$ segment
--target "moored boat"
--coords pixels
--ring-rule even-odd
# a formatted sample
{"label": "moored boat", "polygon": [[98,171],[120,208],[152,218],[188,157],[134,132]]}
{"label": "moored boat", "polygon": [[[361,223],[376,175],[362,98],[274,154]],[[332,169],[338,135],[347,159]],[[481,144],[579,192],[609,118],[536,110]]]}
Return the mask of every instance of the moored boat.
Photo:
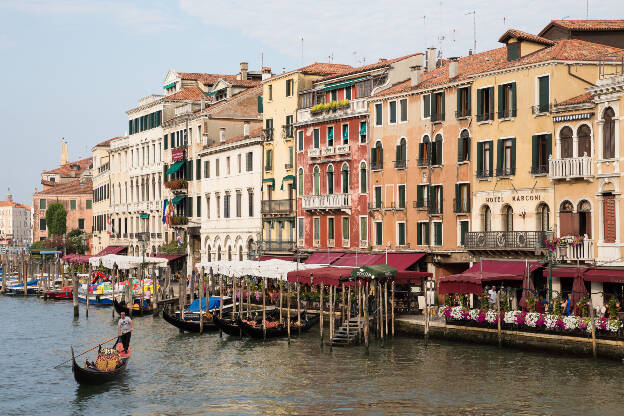
{"label": "moored boat", "polygon": [[121,377],[125,371],[131,354],[131,347],[127,353],[123,353],[123,347],[119,341],[115,346],[115,351],[117,351],[119,359],[113,368],[109,368],[101,369],[107,365],[105,364],[98,367],[99,363],[87,363],[82,367],[78,365],[74,356],[73,346],[71,350],[72,354],[72,370],[76,382],[83,384],[102,384]]}
{"label": "moored boat", "polygon": [[48,291],[44,292],[44,296],[49,299],[58,300],[69,300],[73,299],[73,286],[65,286],[65,287],[58,289]]}
{"label": "moored boat", "polygon": [[[89,294],[89,304],[95,306],[113,306],[113,299],[112,295]],[[78,298],[79,302],[86,303],[86,294],[82,293],[79,293]]]}
{"label": "moored boat", "polygon": [[[133,303],[132,316],[143,316],[148,315],[153,313],[153,306],[150,304],[144,304],[143,310],[140,308],[138,303]],[[120,302],[113,298],[113,305],[117,313],[120,314],[123,312],[128,316],[130,316],[130,311],[127,306],[126,302]]]}
{"label": "moored boat", "polygon": [[[261,322],[238,319],[238,324],[245,334],[251,338],[264,339],[264,331]],[[301,328],[295,320],[290,322],[291,332],[291,336],[295,336],[299,334],[299,328],[303,333],[308,330],[320,320],[320,315],[316,314],[312,315],[306,314],[302,317]],[[266,338],[270,338],[283,337],[288,335],[288,326],[282,324],[278,322],[267,322],[266,326]]]}

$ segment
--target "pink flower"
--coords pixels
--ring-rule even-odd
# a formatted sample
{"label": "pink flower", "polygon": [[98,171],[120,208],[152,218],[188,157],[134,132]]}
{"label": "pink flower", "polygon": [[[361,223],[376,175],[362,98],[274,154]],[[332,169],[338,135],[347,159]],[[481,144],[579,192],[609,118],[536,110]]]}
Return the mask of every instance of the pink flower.
{"label": "pink flower", "polygon": [[543,327],[545,325],[545,321],[543,317],[544,316],[540,316],[536,321],[536,326],[539,327]]}

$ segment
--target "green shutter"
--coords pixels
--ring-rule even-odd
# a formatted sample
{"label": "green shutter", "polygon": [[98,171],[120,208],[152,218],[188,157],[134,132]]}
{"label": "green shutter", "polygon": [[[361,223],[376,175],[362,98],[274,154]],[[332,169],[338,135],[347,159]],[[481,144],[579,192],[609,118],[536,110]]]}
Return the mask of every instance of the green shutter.
{"label": "green shutter", "polygon": [[399,145],[396,146],[395,155],[395,162],[397,163],[401,161],[401,146]]}
{"label": "green shutter", "polygon": [[477,121],[481,121],[483,118],[483,89],[478,89],[477,92]]}
{"label": "green shutter", "polygon": [[515,174],[516,162],[516,138],[512,138],[511,141],[512,146],[511,155],[511,173],[514,174]]}
{"label": "green shutter", "polygon": [[173,149],[175,146],[175,134],[173,131],[170,136],[170,147]]}
{"label": "green shutter", "polygon": [[549,158],[552,154],[552,134],[548,133],[550,134],[546,134],[547,144],[547,155]]}
{"label": "green shutter", "polygon": [[187,217],[193,217],[193,208],[192,197],[187,197],[186,199]]}
{"label": "green shutter", "polygon": [[202,160],[198,159],[196,161],[196,169],[195,176],[197,180],[201,179],[201,161]]}
{"label": "green shutter", "polygon": [[442,108],[438,109],[438,119],[441,120],[445,120],[445,93],[443,90],[441,93],[441,107]]}
{"label": "green shutter", "polygon": [[424,206],[423,193],[423,186],[421,185],[417,185],[417,195],[416,204],[417,208],[420,208]]}
{"label": "green shutter", "polygon": [[132,130],[133,126],[132,120],[129,120],[129,135],[132,135],[133,134]]}
{"label": "green shutter", "polygon": [[504,112],[504,86],[499,84],[498,89],[498,116],[499,118],[503,118],[505,117]]}
{"label": "green shutter", "polygon": [[423,99],[424,111],[424,118],[426,118],[430,117],[431,113],[431,95],[429,94],[425,95],[424,95]]}
{"label": "green shutter", "polygon": [[86,208],[88,209],[92,209],[92,200],[88,199],[87,201],[86,199]]}
{"label": "green shutter", "polygon": [[418,146],[418,156],[421,161],[423,159],[424,147],[424,143],[419,143]]}
{"label": "green shutter", "polygon": [[427,223],[425,223],[425,229],[424,236],[425,244],[428,245],[429,245],[430,239],[430,225],[427,221]]}
{"label": "green shutter", "polygon": [[508,43],[507,46],[507,57],[508,61],[513,61],[518,59],[519,57],[519,49],[520,43],[518,42],[514,42],[516,43]]}
{"label": "green shutter", "polygon": [[517,111],[517,103],[516,99],[517,95],[516,88],[516,84],[514,81],[512,84],[512,92],[511,90],[512,98],[512,102],[511,115],[512,117],[516,117]]}
{"label": "green shutter", "polygon": [[467,111],[467,115],[471,115],[471,88],[469,85],[467,88],[466,86],[467,92]]}
{"label": "green shutter", "polygon": [[468,228],[469,222],[467,221],[461,221],[460,224],[460,242],[462,246],[465,245],[465,238],[467,231],[468,233]]}
{"label": "green shutter", "polygon": [[458,156],[457,160],[458,162],[462,162],[463,160],[463,151],[462,153],[464,139],[461,136],[458,140],[457,147],[457,152]]}
{"label": "green shutter", "polygon": [[466,207],[467,205],[467,211],[470,212],[471,210],[471,200],[470,187],[470,183],[468,183],[467,186],[467,202]]}
{"label": "green shutter", "polygon": [[440,222],[435,222],[434,225],[434,231],[435,245],[439,246],[442,245],[442,223]]}
{"label": "green shutter", "polygon": [[405,191],[405,186],[399,186],[398,191],[399,189],[399,208],[405,208],[405,196],[406,198]]}
{"label": "green shutter", "polygon": [[440,198],[439,209],[439,213],[442,214],[443,212],[443,203],[444,199],[443,186],[441,185],[439,186],[440,192]]}
{"label": "green shutter", "polygon": [[533,171],[536,172],[539,164],[538,149],[538,142],[539,136],[537,135],[533,135],[532,138],[532,163]]}
{"label": "green shutter", "polygon": [[166,173],[168,169],[168,165],[166,164],[164,164],[163,169],[163,183],[164,183],[168,181],[168,175]]}
{"label": "green shutter", "polygon": [[259,113],[263,113],[263,98],[262,96],[258,96],[257,99],[257,112]]}
{"label": "green shutter", "polygon": [[193,180],[192,177],[193,172],[192,165],[192,160],[188,160],[186,163],[186,178],[188,181],[192,181]]}
{"label": "green shutter", "polygon": [[455,211],[457,212],[461,212],[461,205],[460,190],[460,186],[459,184],[455,184]]}
{"label": "green shutter", "polygon": [[197,217],[201,217],[201,196],[197,196],[196,199],[196,213]]}
{"label": "green shutter", "polygon": [[376,152],[376,148],[372,148],[371,151],[371,164],[372,168],[377,168],[377,163],[376,156],[377,156]]}
{"label": "green shutter", "polygon": [[163,142],[164,146],[164,150],[167,150],[168,148],[168,135],[166,134],[165,133]]}
{"label": "green shutter", "polygon": [[544,112],[548,111],[549,95],[549,76],[544,76],[539,78],[539,102],[540,112]]}
{"label": "green shutter", "polygon": [[490,169],[489,176],[492,177],[493,175],[493,159],[494,149],[493,145],[494,141],[490,139],[489,143],[490,143],[489,162]]}
{"label": "green shutter", "polygon": [[438,165],[442,165],[442,140],[436,140],[435,144],[436,146],[436,159],[435,164]]}
{"label": "green shutter", "polygon": [[490,104],[490,108],[489,119],[492,120],[494,119],[494,87],[490,87],[489,90]]}
{"label": "green shutter", "polygon": [[423,228],[424,223],[417,223],[417,245],[422,245],[423,243],[423,238],[422,234]]}
{"label": "green shutter", "polygon": [[500,169],[502,169],[503,153],[503,140],[498,138],[497,143],[497,149],[496,147],[497,153],[497,159],[496,164],[497,174]]}
{"label": "green shutter", "polygon": [[461,104],[461,98],[462,94],[461,94],[464,88],[457,88],[456,91],[456,115],[459,116],[460,116],[462,111]]}
{"label": "green shutter", "polygon": [[483,170],[483,142],[477,142],[477,174],[479,175]]}

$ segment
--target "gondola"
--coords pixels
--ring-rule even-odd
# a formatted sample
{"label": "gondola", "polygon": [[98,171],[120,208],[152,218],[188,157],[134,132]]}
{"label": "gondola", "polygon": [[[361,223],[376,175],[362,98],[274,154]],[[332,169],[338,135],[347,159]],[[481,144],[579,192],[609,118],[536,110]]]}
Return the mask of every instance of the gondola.
{"label": "gondola", "polygon": [[[153,307],[151,304],[146,306],[142,310],[139,308],[133,308],[132,313],[132,317],[139,316],[143,316],[148,315],[153,313]],[[120,314],[124,311],[127,316],[130,316],[129,308],[127,307],[125,301],[123,304],[119,302],[115,299],[113,299],[113,305],[117,313]]]}
{"label": "gondola", "polygon": [[47,291],[44,292],[44,297],[54,300],[69,300],[73,299],[73,286],[65,286],[64,288]]}
{"label": "gondola", "polygon": [[72,356],[72,370],[75,380],[80,384],[88,384],[93,385],[102,384],[112,380],[114,380],[122,376],[127,366],[131,352],[130,348],[127,354],[123,354],[123,347],[120,342],[114,347],[120,352],[121,360],[121,364],[113,370],[105,371],[100,370],[91,366],[86,367],[82,367],[77,364],[74,355],[73,347],[71,348]]}
{"label": "gondola", "polygon": [[[239,319],[237,321],[244,333],[252,338],[263,339],[264,337],[264,332],[262,326],[256,327],[249,324]],[[288,326],[280,325],[275,328],[266,328],[266,338],[273,338],[288,336]],[[301,332],[305,332],[318,322],[320,318],[319,314],[304,316],[302,320]],[[299,328],[296,324],[296,321],[291,321],[291,336],[296,336],[299,332]]]}
{"label": "gondola", "polygon": [[[185,312],[184,319],[180,319],[179,312],[171,315],[165,310],[163,310],[163,317],[165,321],[178,328],[184,331],[189,332],[200,333],[200,328],[199,313]],[[203,318],[203,332],[217,331],[218,329],[214,322],[211,312],[205,312]]]}
{"label": "gondola", "polygon": [[[221,330],[228,335],[237,337],[241,335],[241,330],[238,324],[238,320],[223,318],[219,318],[216,313],[213,317],[214,324]],[[274,309],[267,310],[266,316],[268,320],[269,319],[279,316],[279,309],[274,308]],[[257,315],[262,312],[257,310],[253,312]]]}

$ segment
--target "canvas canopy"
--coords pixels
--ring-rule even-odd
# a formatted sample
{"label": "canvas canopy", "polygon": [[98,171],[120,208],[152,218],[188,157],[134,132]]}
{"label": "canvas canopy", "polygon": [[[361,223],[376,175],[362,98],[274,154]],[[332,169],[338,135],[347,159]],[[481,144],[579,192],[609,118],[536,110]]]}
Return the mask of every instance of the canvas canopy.
{"label": "canvas canopy", "polygon": [[167,267],[167,259],[155,257],[127,256],[110,254],[99,257],[95,257],[88,259],[91,266],[97,267],[101,264],[108,269],[113,269],[116,264],[119,269],[125,270],[140,267],[144,263],[147,265],[155,265],[161,267]]}
{"label": "canvas canopy", "polygon": [[351,275],[352,279],[362,279],[369,280],[373,279],[380,280],[385,280],[389,279],[393,277],[397,274],[397,269],[394,268],[385,264],[379,264],[377,265],[372,265],[359,267],[352,270]]}
{"label": "canvas canopy", "polygon": [[302,263],[298,263],[279,259],[271,259],[264,261],[243,260],[241,261],[218,261],[199,263],[195,266],[199,270],[203,267],[205,272],[209,272],[212,267],[213,273],[220,274],[232,277],[239,277],[248,276],[263,277],[281,280],[286,280],[288,272],[294,271],[298,269],[300,270],[311,267]]}

